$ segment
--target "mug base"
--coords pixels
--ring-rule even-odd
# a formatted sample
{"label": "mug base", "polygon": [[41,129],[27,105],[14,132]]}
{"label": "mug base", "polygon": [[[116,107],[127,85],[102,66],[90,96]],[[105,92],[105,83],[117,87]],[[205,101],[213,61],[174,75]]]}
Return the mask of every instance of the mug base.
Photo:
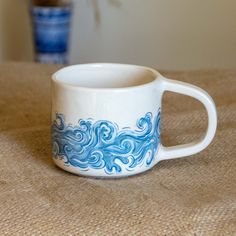
{"label": "mug base", "polygon": [[62,169],[73,174],[85,177],[96,178],[101,178],[105,179],[112,178],[114,179],[119,178],[123,178],[140,174],[147,171],[151,169],[155,164],[151,165],[147,167],[145,166],[141,166],[135,170],[123,172],[124,173],[113,173],[109,174],[103,171],[105,170],[101,169],[92,169],[82,170],[76,167],[74,167],[70,165],[66,165],[62,160],[58,160],[54,158],[53,159],[54,163],[61,169]]}

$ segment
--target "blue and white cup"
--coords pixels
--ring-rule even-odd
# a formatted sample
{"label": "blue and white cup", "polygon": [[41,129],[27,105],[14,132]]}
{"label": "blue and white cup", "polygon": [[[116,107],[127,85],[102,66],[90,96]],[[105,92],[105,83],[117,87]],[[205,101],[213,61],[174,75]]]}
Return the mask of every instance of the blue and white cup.
{"label": "blue and white cup", "polygon": [[[55,73],[52,77],[52,128],[53,160],[60,167],[65,170],[79,175],[99,177],[120,177],[138,174],[151,168],[160,161],[187,156],[200,152],[210,144],[216,132],[217,120],[216,108],[212,99],[206,92],[195,86],[166,78],[153,69],[141,66],[117,64],[82,64],[64,68]],[[177,146],[165,147],[161,144],[160,135],[161,102],[164,91],[170,91],[190,96],[202,102],[208,112],[208,128],[204,137],[199,141]]]}
{"label": "blue and white cup", "polygon": [[70,23],[71,19],[72,11],[71,5],[68,5],[60,7],[48,7],[32,6],[31,11],[32,18],[34,39],[35,45],[36,57],[36,61],[43,63],[50,64],[66,64],[67,62],[70,27]]}

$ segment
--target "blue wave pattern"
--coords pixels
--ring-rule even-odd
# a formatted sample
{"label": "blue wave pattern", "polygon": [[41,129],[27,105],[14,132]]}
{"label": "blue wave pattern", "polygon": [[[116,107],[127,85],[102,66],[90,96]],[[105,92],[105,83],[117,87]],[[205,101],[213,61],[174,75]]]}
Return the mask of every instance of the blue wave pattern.
{"label": "blue wave pattern", "polygon": [[147,113],[137,121],[137,128],[135,131],[128,128],[119,129],[118,125],[112,122],[105,120],[101,120],[94,122],[90,119],[86,120],[79,120],[78,125],[74,126],[65,124],[65,117],[61,114],[56,114],[56,118],[52,125],[53,153],[54,158],[59,158],[65,162],[65,164],[80,168],[81,170],[96,169],[103,169],[107,174],[122,173],[122,168],[126,168],[126,170],[131,171],[137,166],[145,164],[146,166],[150,166],[153,162],[155,156],[160,142],[160,110],[154,118],[151,112]]}

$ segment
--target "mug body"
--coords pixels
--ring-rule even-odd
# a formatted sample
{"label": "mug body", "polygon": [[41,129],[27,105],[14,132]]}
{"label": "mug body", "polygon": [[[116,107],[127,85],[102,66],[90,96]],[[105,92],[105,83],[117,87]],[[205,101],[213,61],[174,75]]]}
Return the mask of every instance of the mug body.
{"label": "mug body", "polygon": [[160,75],[158,72],[149,68],[139,66],[116,64],[84,64],[80,65],[70,66],[60,70],[53,75],[52,82],[52,147],[53,159],[56,164],[63,169],[70,172],[82,175],[98,177],[119,177],[133,175],[150,169],[158,160],[158,153],[160,145],[160,123],[161,101],[162,93]]}

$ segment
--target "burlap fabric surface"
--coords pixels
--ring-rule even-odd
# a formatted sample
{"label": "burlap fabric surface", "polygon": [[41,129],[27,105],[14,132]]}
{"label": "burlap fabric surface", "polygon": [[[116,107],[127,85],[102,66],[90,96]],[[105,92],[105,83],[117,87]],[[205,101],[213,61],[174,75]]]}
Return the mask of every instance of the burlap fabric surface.
{"label": "burlap fabric surface", "polygon": [[[204,151],[191,157],[161,162],[150,171],[140,175],[128,178],[108,180],[79,177],[61,170],[54,165],[51,159],[50,134],[50,75],[59,67],[41,65],[8,63],[0,66],[0,218],[0,235],[154,235],[236,235],[236,71],[228,70],[222,71],[162,72],[168,77],[192,83],[208,91],[217,104],[219,124],[217,134],[212,144]],[[162,130],[162,140],[165,145],[172,145],[185,143],[199,138],[205,132],[207,121],[204,107],[193,99],[179,95],[166,93],[163,103]]]}

